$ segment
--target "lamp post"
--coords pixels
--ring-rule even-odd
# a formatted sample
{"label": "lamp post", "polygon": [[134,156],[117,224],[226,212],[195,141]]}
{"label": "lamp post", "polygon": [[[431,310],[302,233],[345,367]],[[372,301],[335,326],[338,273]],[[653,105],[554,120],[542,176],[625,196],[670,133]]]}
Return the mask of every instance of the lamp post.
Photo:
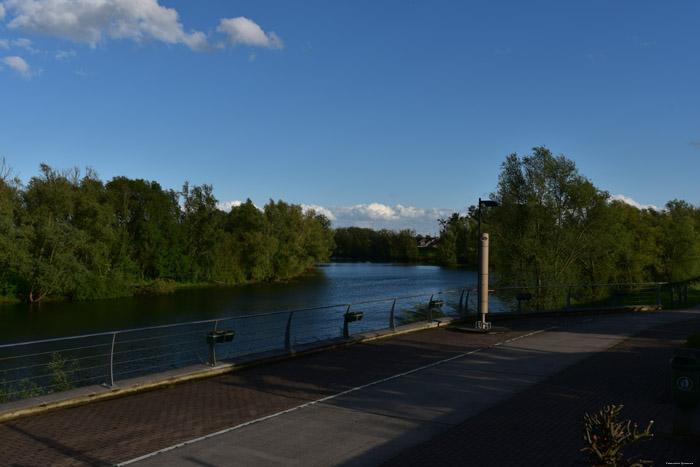
{"label": "lamp post", "polygon": [[[478,210],[478,232],[479,236],[478,257],[478,297],[477,302],[479,315],[481,319],[481,329],[485,329],[486,324],[485,319],[485,315],[488,311],[488,289],[484,294],[482,276],[488,273],[488,256],[485,256],[482,262],[482,249],[484,249],[488,252],[488,234],[484,234],[482,239],[481,222],[481,211],[482,205],[488,207],[497,207],[501,205],[497,202],[492,200],[483,200],[479,197]],[[486,277],[486,281],[488,281],[487,276]]]}

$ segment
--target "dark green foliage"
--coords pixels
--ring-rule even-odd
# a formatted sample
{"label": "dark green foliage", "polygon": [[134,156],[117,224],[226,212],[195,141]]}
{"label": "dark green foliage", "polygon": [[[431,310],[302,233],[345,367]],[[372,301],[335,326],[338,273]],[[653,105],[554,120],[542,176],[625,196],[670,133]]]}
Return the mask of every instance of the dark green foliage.
{"label": "dark green foliage", "polygon": [[72,382],[73,376],[78,369],[78,364],[75,360],[70,362],[66,359],[58,352],[53,352],[51,356],[51,360],[47,366],[47,369],[50,376],[50,382],[51,392],[60,392],[75,388],[75,384]]}
{"label": "dark green foliage", "polygon": [[166,295],[174,293],[176,289],[176,283],[172,279],[158,278],[143,284],[141,284],[135,287],[135,294],[140,295],[153,296],[162,295]]}
{"label": "dark green foliage", "polygon": [[700,349],[700,333],[696,333],[688,337],[687,341],[684,343],[682,347],[687,348],[696,349]]}
{"label": "dark green foliage", "polygon": [[581,452],[588,452],[588,465],[595,467],[612,467],[619,466],[638,467],[651,464],[651,462],[637,459],[623,459],[622,448],[639,440],[654,436],[649,432],[654,421],[650,421],[648,427],[640,433],[635,423],[630,430],[631,421],[617,421],[618,416],[623,406],[610,405],[605,407],[593,416],[585,413],[583,438],[586,445]]}
{"label": "dark green foliage", "polygon": [[330,223],[325,217],[281,201],[272,201],[261,211],[249,201],[226,213],[218,209],[211,185],[193,186],[185,183],[181,192],[163,189],[157,182],[116,176],[105,185],[90,168],[82,176],[79,170],[58,171],[42,163],[40,174],[23,187],[3,161],[0,165],[0,300],[38,302],[46,298],[85,300],[147,294],[173,293],[177,283],[218,283],[231,284],[287,279],[329,259],[334,243]]}
{"label": "dark green foliage", "polygon": [[415,232],[411,230],[393,231],[385,229],[377,231],[368,228],[352,227],[335,229],[335,247],[334,256],[341,258],[362,260],[407,262],[419,260],[418,241]]}
{"label": "dark green foliage", "polygon": [[439,249],[439,253],[440,263],[444,265],[465,264],[473,267],[477,267],[478,225],[478,217],[476,220],[468,217],[461,216],[457,213],[453,213],[451,217],[447,219],[437,219],[441,226]]}
{"label": "dark green foliage", "polygon": [[[520,158],[515,154],[510,155],[502,165],[497,191],[490,196],[502,206],[483,210],[482,231],[490,233],[490,251],[491,269],[502,284],[526,286],[665,281],[683,281],[700,275],[700,211],[682,200],[669,202],[664,211],[642,210],[619,201],[612,201],[608,193],[597,188],[577,170],[574,162],[562,156],[554,156],[544,147],[533,148],[532,155]],[[532,305],[541,309],[565,300],[566,290],[539,289]],[[600,297],[590,296],[593,301]]]}

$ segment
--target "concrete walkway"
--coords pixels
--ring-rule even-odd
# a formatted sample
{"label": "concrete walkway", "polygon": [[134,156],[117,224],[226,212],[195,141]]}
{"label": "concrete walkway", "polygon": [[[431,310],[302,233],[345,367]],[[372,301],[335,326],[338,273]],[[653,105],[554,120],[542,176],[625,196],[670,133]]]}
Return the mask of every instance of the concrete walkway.
{"label": "concrete walkway", "polygon": [[671,411],[668,364],[672,348],[700,329],[700,310],[521,319],[498,323],[513,330],[502,335],[478,335],[441,328],[388,338],[307,356],[161,390],[1,423],[0,465],[95,465],[182,466],[393,465],[397,466],[454,465],[574,465],[580,460],[582,414],[599,410],[603,405],[625,403],[624,416],[645,425],[653,417],[656,439],[628,452],[651,456],[660,466],[667,462],[695,462],[700,466],[700,442],[669,437]]}

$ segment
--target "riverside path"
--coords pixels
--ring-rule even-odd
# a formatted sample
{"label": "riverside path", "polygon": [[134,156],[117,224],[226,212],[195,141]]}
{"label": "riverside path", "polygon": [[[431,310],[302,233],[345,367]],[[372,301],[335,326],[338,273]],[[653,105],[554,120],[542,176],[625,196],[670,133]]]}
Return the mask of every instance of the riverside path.
{"label": "riverside path", "polygon": [[580,465],[583,460],[581,433],[583,415],[609,404],[624,404],[622,415],[644,426],[653,418],[655,438],[625,449],[625,455],[638,454],[661,465],[685,462],[700,465],[700,441],[672,437],[671,404],[668,361],[674,347],[681,344],[689,334],[700,331],[700,310],[693,310],[524,318],[498,322],[512,331],[504,334],[487,335],[461,332],[444,327],[390,337],[274,363],[165,389],[0,423],[0,465],[20,466],[53,465],[214,466],[276,466],[379,465],[402,466]]}

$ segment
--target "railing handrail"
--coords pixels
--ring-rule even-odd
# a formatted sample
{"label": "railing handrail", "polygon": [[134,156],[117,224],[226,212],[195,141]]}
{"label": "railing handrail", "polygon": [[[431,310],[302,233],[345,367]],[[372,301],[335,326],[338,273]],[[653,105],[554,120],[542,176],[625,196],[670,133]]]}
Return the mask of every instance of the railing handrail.
{"label": "railing handrail", "polygon": [[[285,314],[314,311],[343,307],[422,297],[432,295],[438,295],[459,292],[473,289],[469,287],[443,291],[404,296],[337,304],[284,310],[218,318],[169,324],[109,331],[74,336],[70,336],[5,344],[0,344],[0,349],[28,345],[41,344],[61,341],[82,339],[96,337],[110,336],[125,333],[139,332],[144,331],[218,322],[223,321],[256,318]],[[516,286],[491,288],[494,291],[533,289],[587,287],[614,286],[631,286],[652,285],[659,286],[668,284],[668,282],[645,282],[641,283],[588,284],[537,286]]]}
{"label": "railing handrail", "polygon": [[258,313],[195,321],[126,329],[109,331],[73,336],[60,337],[31,341],[20,342],[7,344],[0,344],[0,349],[28,345],[41,344],[69,340],[73,340],[97,337],[110,336],[118,334],[169,328],[241,319],[257,318],[276,315],[302,312],[315,311],[327,309],[352,306],[396,300],[415,298],[432,295],[437,295],[458,292],[469,289],[465,288],[451,290],[427,293],[405,296],[336,304],[313,307],[290,309],[278,311]]}
{"label": "railing handrail", "polygon": [[654,285],[658,286],[663,285],[669,284],[669,282],[643,282],[641,283],[621,283],[599,284],[585,284],[563,285],[537,286],[519,286],[499,287],[491,288],[491,290],[511,290],[528,289],[551,288],[562,288],[585,287],[617,286]]}

